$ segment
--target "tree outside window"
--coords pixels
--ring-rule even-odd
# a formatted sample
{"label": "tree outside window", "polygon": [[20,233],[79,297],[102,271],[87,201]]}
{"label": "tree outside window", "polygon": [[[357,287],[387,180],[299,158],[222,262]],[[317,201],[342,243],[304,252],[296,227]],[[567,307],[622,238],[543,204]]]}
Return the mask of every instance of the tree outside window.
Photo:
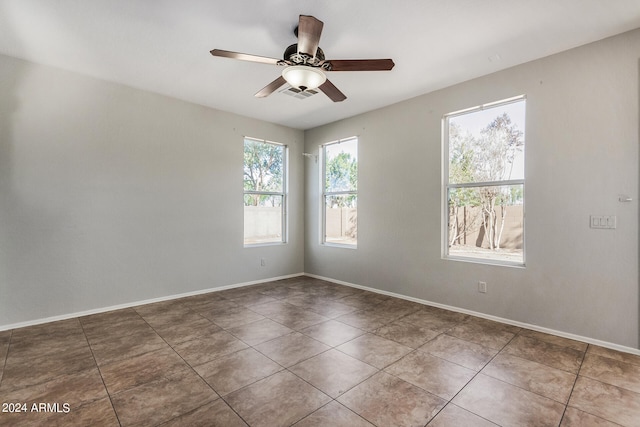
{"label": "tree outside window", "polygon": [[357,245],[357,174],[358,168],[357,145],[357,138],[350,138],[323,145],[323,195],[323,243],[353,246]]}
{"label": "tree outside window", "polygon": [[245,137],[244,145],[244,245],[272,243],[281,243],[285,241],[285,233],[286,227],[285,220],[286,194],[285,190],[286,178],[286,146],[279,144]]}
{"label": "tree outside window", "polygon": [[510,264],[524,265],[524,186],[525,100],[523,96],[506,101],[487,105],[445,116],[445,152],[448,171],[446,183],[446,212],[447,222],[445,256],[453,258],[465,258]]}

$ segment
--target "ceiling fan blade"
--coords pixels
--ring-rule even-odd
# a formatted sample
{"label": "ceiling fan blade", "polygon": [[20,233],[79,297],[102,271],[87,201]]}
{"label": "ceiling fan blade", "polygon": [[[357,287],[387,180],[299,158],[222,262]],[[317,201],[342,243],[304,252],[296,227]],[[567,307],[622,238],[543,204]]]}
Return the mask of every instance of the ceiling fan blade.
{"label": "ceiling fan blade", "polygon": [[312,16],[300,15],[298,29],[298,53],[305,53],[313,57],[316,55],[323,27],[323,22]]}
{"label": "ceiling fan blade", "polygon": [[346,96],[334,85],[327,79],[319,88],[322,92],[326,94],[333,102],[340,102],[345,100]]}
{"label": "ceiling fan blade", "polygon": [[326,60],[322,63],[331,63],[330,71],[387,71],[392,69],[395,65],[392,59],[363,59],[361,60],[358,59],[354,60]]}
{"label": "ceiling fan blade", "polygon": [[270,83],[254,95],[255,97],[260,98],[266,97],[278,89],[286,83],[286,80],[281,76],[280,75],[277,79]]}
{"label": "ceiling fan blade", "polygon": [[209,51],[214,56],[223,57],[241,60],[245,61],[262,63],[274,65],[278,65],[282,60],[266,57],[260,56],[229,51],[217,49]]}

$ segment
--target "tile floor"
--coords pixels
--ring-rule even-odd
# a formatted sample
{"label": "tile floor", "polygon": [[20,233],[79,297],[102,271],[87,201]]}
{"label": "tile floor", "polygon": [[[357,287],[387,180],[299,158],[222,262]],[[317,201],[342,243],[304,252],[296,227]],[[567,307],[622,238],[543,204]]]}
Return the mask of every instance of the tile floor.
{"label": "tile floor", "polygon": [[373,426],[640,426],[640,357],[419,304],[304,277],[300,277],[8,331],[0,332],[0,401],[4,411],[15,411],[16,405],[25,412],[0,412],[0,425],[95,426]]}

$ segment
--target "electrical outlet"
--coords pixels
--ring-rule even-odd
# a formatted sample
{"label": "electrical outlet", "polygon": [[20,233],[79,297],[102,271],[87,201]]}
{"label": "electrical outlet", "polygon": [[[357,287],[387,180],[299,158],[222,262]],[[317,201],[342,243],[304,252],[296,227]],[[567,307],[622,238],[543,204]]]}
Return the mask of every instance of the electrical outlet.
{"label": "electrical outlet", "polygon": [[616,229],[617,217],[614,215],[590,215],[590,228],[601,229]]}
{"label": "electrical outlet", "polygon": [[482,293],[486,293],[487,291],[487,283],[482,281],[479,281],[478,284],[478,292]]}
{"label": "electrical outlet", "polygon": [[261,258],[260,263],[261,267],[265,267],[267,264],[267,263],[265,258]]}

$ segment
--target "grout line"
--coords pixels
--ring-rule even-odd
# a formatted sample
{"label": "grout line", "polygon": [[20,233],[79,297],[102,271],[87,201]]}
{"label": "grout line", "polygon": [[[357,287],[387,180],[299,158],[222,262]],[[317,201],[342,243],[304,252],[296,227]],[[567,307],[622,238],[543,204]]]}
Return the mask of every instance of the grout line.
{"label": "grout line", "polygon": [[[153,326],[139,313],[138,313],[143,320],[171,349],[197,377],[201,379],[218,397],[220,399],[244,422],[248,425],[248,422],[237,413],[235,409],[229,405],[227,401],[201,376],[189,362],[185,360],[165,338],[161,336]],[[192,410],[165,421],[164,420],[161,424],[177,419],[183,416],[196,411],[199,409],[216,401],[216,399]],[[211,320],[201,316],[216,326],[218,326]],[[234,354],[241,350],[239,350],[228,354]],[[199,315],[199,314],[187,307],[191,311]],[[226,332],[222,327],[221,330]]]}
{"label": "grout line", "polygon": [[112,408],[118,422],[121,427],[122,425],[118,413],[115,408],[112,398],[111,394],[108,389],[104,380],[102,372],[99,365],[96,360],[94,352],[89,340],[86,334],[83,322],[78,318],[77,318],[88,346],[90,350],[95,364],[102,381],[104,388],[105,392],[106,392],[110,402]]}
{"label": "grout line", "polygon": [[565,405],[565,409],[564,410],[561,418],[560,423],[561,424],[564,418],[572,396],[579,377],[580,377],[580,370],[581,372],[583,366],[584,360],[591,344],[588,344],[583,354],[578,371],[576,374],[576,377],[573,384]]}
{"label": "grout line", "polygon": [[2,386],[2,382],[4,378],[4,373],[5,371],[12,342],[14,330],[10,330],[9,339],[7,345],[7,351],[5,355],[4,359],[2,362],[2,369],[0,379],[0,387]]}

